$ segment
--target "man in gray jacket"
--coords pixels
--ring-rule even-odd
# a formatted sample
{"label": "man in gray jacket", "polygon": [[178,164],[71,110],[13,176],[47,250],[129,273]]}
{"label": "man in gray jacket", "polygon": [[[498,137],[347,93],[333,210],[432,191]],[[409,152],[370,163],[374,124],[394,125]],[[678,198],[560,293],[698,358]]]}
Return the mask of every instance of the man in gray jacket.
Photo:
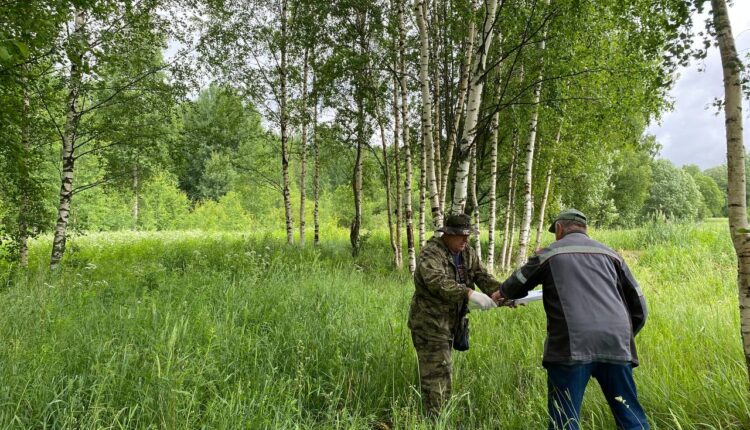
{"label": "man in gray jacket", "polygon": [[587,236],[587,220],[584,214],[572,208],[560,213],[548,230],[555,233],[556,241],[547,248],[541,249],[507,279],[493,296],[495,301],[513,303],[509,300],[525,297],[531,289],[542,283],[543,302],[547,318],[547,337],[544,350],[543,363],[548,375],[548,411],[550,418],[549,429],[577,430],[581,404],[586,386],[591,376],[597,379],[615,418],[619,429],[649,429],[648,421],[638,399],[631,369],[638,365],[634,338],[646,322],[647,310],[641,289],[622,258],[616,252]]}

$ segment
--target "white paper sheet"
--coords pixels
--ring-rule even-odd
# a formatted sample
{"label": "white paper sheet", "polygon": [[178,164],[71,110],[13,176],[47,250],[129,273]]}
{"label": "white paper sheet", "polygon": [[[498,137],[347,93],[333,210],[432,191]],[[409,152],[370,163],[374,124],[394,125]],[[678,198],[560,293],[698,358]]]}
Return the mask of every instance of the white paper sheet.
{"label": "white paper sheet", "polygon": [[536,301],[542,300],[543,296],[543,295],[542,291],[538,290],[532,290],[534,291],[529,291],[528,295],[525,297],[519,299],[515,299],[515,304],[524,304]]}

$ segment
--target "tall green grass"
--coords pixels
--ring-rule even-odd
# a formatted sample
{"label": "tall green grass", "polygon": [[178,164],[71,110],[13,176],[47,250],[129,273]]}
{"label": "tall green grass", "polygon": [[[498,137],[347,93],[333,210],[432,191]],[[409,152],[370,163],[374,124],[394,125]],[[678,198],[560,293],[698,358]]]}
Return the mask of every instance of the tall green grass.
{"label": "tall green grass", "polygon": [[[191,232],[159,233],[112,233],[74,238],[60,272],[48,273],[49,240],[34,243],[29,270],[6,271],[0,294],[0,428],[194,428],[405,429],[434,427],[420,418],[416,361],[405,320],[413,287],[407,271],[391,271],[389,249],[384,233],[373,232],[358,259],[351,259],[345,232],[326,231],[322,246],[288,247],[277,233],[233,234]],[[642,366],[635,370],[640,396],[655,429],[750,429],[747,376],[739,337],[735,261],[724,220],[694,226],[655,224],[628,231],[593,231],[592,235],[621,251],[641,282],[650,306],[650,318],[638,341]],[[523,308],[472,313],[472,347],[467,353],[455,353],[454,397],[435,428],[542,429],[546,422],[546,381],[540,362],[545,329],[543,308],[536,303]],[[584,403],[584,428],[615,428],[605,402],[593,380]]]}

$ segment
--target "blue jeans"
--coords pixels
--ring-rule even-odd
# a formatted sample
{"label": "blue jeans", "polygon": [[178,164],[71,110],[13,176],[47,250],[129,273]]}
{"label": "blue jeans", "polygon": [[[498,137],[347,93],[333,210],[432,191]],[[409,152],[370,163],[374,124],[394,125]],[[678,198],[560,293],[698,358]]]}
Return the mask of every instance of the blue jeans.
{"label": "blue jeans", "polygon": [[550,418],[548,430],[578,430],[581,404],[588,381],[593,376],[598,382],[614,416],[618,429],[631,430],[650,430],[646,416],[638,400],[631,364],[618,364],[594,362],[585,364],[569,365],[560,365],[546,364],[548,379],[548,411]]}

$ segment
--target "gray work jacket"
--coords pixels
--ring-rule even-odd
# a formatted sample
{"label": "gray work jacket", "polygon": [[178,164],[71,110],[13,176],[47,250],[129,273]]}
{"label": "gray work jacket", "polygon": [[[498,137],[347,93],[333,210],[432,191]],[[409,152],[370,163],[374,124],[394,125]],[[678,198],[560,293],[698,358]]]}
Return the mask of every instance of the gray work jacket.
{"label": "gray work jacket", "polygon": [[541,284],[543,288],[543,301],[547,319],[547,335],[544,351],[543,364],[565,364],[595,362],[629,362],[637,367],[638,363],[634,337],[644,325],[647,314],[646,303],[640,288],[624,261],[617,253],[583,233],[570,233],[532,256],[526,264],[514,272],[501,286],[501,292],[506,298],[515,299],[525,297],[531,289]]}

